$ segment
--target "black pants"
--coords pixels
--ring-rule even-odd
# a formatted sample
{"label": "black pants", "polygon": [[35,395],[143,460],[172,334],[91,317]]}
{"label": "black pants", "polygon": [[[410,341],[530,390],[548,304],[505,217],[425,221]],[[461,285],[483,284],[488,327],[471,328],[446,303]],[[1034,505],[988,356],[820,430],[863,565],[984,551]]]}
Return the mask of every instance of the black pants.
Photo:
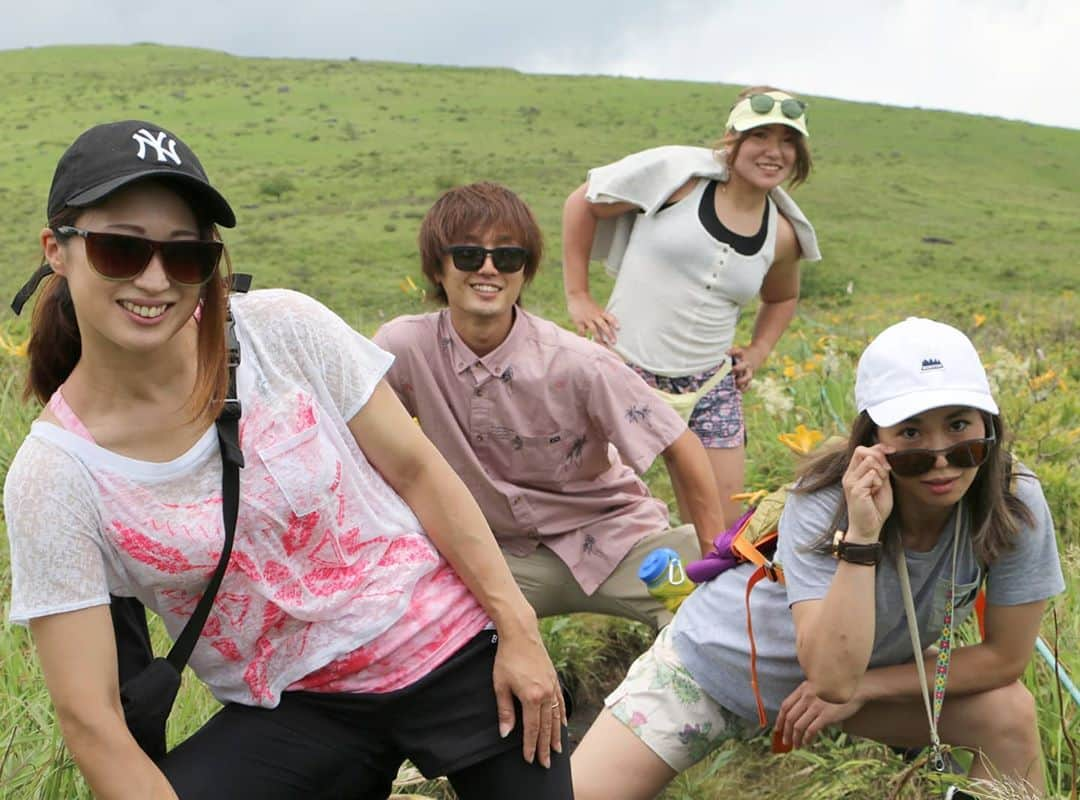
{"label": "black pants", "polygon": [[498,737],[496,704],[491,679],[496,645],[491,631],[478,635],[449,660],[415,684],[393,693],[364,695],[286,692],[275,710],[228,704],[195,734],[168,754],[159,765],[182,800],[313,798],[323,800],[384,800],[401,763],[407,757],[428,777],[447,775],[461,800],[491,800],[504,797],[519,800],[562,800],[572,798],[566,731],[562,731],[564,755],[552,752],[551,769],[523,761],[520,706],[514,731],[505,740]]}

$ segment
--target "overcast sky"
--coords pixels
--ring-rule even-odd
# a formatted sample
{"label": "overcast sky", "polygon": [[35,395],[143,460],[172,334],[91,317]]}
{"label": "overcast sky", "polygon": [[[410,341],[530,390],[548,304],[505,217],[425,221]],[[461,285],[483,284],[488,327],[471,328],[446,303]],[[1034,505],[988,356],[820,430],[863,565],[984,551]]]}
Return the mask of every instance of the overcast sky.
{"label": "overcast sky", "polygon": [[48,0],[41,4],[1,0],[0,49],[67,43],[128,43],[146,41],[204,47],[242,55],[370,59],[446,64],[507,66],[530,72],[595,73],[746,84],[770,83],[801,92],[848,99],[971,112],[1080,129],[1080,0],[633,0],[505,0],[501,2],[412,0]]}

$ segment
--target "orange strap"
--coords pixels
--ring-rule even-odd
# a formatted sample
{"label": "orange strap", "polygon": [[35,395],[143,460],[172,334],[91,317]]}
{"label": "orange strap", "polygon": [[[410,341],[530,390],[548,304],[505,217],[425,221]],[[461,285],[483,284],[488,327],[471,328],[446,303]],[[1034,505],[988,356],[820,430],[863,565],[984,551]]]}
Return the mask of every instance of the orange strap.
{"label": "orange strap", "polygon": [[750,603],[751,591],[756,584],[765,578],[767,574],[765,566],[759,566],[748,580],[745,597],[747,626],[750,648],[750,671],[751,685],[754,695],[758,712],[759,725],[764,728],[767,724],[767,719],[760,691],[756,667],[756,648],[752,626],[752,617]]}
{"label": "orange strap", "polygon": [[975,602],[975,608],[980,636],[981,639],[985,640],[985,628],[986,594],[984,589],[980,587]]}

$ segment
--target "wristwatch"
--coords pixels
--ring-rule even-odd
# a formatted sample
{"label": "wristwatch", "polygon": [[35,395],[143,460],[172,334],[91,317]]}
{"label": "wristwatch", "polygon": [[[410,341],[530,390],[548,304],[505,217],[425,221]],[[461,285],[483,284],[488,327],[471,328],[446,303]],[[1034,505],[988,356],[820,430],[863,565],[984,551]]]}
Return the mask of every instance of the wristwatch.
{"label": "wristwatch", "polygon": [[832,545],[832,553],[833,557],[850,563],[860,565],[875,566],[882,560],[883,546],[880,541],[865,544],[848,542],[845,539],[847,532],[842,530],[838,530],[834,533]]}

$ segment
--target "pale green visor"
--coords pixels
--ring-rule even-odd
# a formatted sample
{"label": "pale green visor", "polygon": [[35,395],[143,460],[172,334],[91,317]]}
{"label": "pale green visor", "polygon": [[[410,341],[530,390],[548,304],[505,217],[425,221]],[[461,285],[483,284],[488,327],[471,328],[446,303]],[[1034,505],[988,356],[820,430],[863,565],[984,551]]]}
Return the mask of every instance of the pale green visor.
{"label": "pale green visor", "polygon": [[726,129],[741,132],[764,125],[781,124],[793,128],[804,136],[809,136],[806,124],[806,103],[783,92],[773,91],[754,94],[742,99],[733,106],[727,122]]}

